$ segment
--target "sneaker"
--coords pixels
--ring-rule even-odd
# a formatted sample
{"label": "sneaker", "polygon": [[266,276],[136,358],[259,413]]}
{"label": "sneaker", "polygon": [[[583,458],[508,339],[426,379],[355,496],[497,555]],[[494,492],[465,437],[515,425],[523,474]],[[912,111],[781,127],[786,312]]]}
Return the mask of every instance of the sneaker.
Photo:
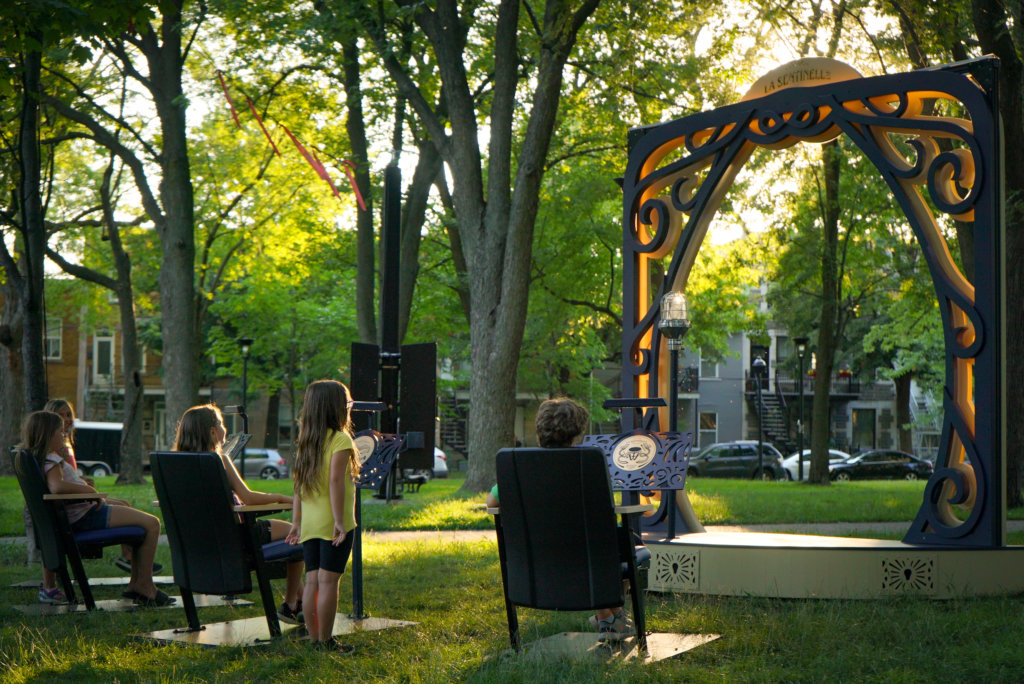
{"label": "sneaker", "polygon": [[69,602],[65,594],[60,588],[55,587],[51,589],[40,588],[38,595],[38,600],[42,603],[52,605],[67,605]]}
{"label": "sneaker", "polygon": [[329,640],[321,642],[314,642],[314,646],[319,650],[330,651],[342,655],[351,655],[355,649],[355,645],[342,643],[332,636]]}
{"label": "sneaker", "polygon": [[293,609],[284,601],[278,609],[277,614],[280,621],[290,624],[304,624],[304,617],[302,613],[302,602],[301,598],[297,603],[295,608]]}
{"label": "sneaker", "polygon": [[[123,556],[119,556],[114,562],[115,566],[127,573],[131,573],[131,561]],[[155,562],[154,561],[152,570],[154,575],[160,572],[163,568],[162,564]]]}
{"label": "sneaker", "polygon": [[600,634],[599,639],[603,641],[616,641],[635,635],[635,627],[633,621],[625,615],[624,611],[620,610],[619,612],[600,619],[593,615],[590,618],[591,625],[597,629]]}

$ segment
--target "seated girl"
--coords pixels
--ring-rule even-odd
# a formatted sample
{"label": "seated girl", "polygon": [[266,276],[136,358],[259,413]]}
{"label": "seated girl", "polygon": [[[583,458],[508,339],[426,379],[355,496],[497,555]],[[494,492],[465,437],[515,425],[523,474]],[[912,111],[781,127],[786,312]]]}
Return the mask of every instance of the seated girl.
{"label": "seated girl", "polygon": [[[183,452],[202,453],[211,452],[219,455],[233,494],[238,503],[246,505],[284,503],[292,504],[292,496],[260,492],[251,490],[240,475],[228,455],[221,451],[227,434],[220,409],[212,404],[193,406],[183,414],[177,428],[174,450]],[[302,584],[303,564],[302,560],[288,563],[285,597],[284,602],[278,610],[278,617],[284,622],[295,624],[302,622],[302,604],[300,598],[303,588]],[[264,543],[285,539],[292,525],[288,522],[275,519],[259,520]]]}
{"label": "seated girl", "polygon": [[[165,606],[176,600],[157,589],[152,579],[154,558],[160,531],[159,519],[150,514],[131,508],[126,501],[110,498],[105,501],[98,498],[64,505],[66,514],[73,531],[78,532],[126,526],[139,526],[145,530],[144,540],[133,555],[129,584],[123,595],[144,606]],[[45,476],[50,494],[96,494],[97,490],[82,479],[71,464],[59,455],[65,444],[64,422],[59,414],[47,411],[37,411],[28,415],[23,423],[21,448],[29,451],[38,462]]]}

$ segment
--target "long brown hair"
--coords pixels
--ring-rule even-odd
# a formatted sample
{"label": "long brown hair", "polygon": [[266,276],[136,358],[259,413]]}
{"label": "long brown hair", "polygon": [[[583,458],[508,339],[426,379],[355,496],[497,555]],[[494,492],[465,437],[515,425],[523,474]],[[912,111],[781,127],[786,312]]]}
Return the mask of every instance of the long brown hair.
{"label": "long brown hair", "polygon": [[[349,404],[351,397],[349,390],[343,383],[333,380],[319,380],[310,384],[305,392],[299,418],[300,425],[296,448],[295,464],[293,472],[296,490],[300,497],[315,494],[319,491],[323,460],[322,455],[334,432],[344,431],[352,436]],[[359,462],[353,446],[349,467],[353,482],[358,478]]]}
{"label": "long brown hair", "polygon": [[72,427],[70,431],[66,431],[66,442],[74,447],[74,420],[76,416],[73,405],[67,399],[59,398],[48,400],[44,406],[43,410],[59,414],[61,409],[66,408],[69,410],[72,418]]}
{"label": "long brown hair", "polygon": [[[63,420],[58,414],[43,410],[30,413],[24,419],[21,429],[21,442],[17,448],[30,451],[33,457],[41,464],[47,455],[49,445],[55,433],[63,427]],[[20,464],[21,459],[16,459],[16,463]]]}
{"label": "long brown hair", "polygon": [[212,403],[190,407],[182,416],[177,427],[174,447],[175,451],[199,453],[212,452],[218,452],[212,437],[212,430],[218,422],[224,423],[220,409]]}

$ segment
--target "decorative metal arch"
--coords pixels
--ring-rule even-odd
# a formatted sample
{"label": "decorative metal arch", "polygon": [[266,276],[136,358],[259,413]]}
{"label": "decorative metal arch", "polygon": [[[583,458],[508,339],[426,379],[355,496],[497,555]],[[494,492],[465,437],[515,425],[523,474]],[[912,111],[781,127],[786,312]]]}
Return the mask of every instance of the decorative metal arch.
{"label": "decorative metal arch", "polygon": [[[907,217],[925,257],[941,308],[946,360],[943,427],[936,470],[926,487],[923,503],[904,540],[908,543],[988,547],[1005,545],[1005,477],[1002,339],[1003,237],[1001,158],[998,111],[998,60],[986,58],[903,74],[862,78],[848,66],[833,60],[802,60],[770,73],[754,86],[769,94],[667,123],[630,130],[628,163],[624,179],[623,249],[624,273],[622,393],[627,398],[668,395],[667,352],[656,326],[661,296],[671,289],[682,291],[713,216],[742,166],[756,147],[781,149],[800,142],[824,142],[845,133],[875,165]],[[935,209],[974,226],[975,283],[970,283],[958,269],[922,191],[925,187]],[[673,255],[659,292],[651,294],[650,261]],[[964,113],[962,118],[926,114],[926,103],[945,100]],[[792,82],[824,82],[821,86],[792,87]],[[623,429],[631,428],[632,417],[625,414]]]}

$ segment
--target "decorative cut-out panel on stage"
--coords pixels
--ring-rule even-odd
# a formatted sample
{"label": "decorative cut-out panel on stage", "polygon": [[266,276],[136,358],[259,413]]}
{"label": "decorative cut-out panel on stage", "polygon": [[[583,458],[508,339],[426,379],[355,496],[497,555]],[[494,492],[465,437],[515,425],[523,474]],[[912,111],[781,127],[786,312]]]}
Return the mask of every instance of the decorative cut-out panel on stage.
{"label": "decorative cut-out panel on stage", "polygon": [[936,559],[935,555],[909,555],[886,557],[881,561],[882,573],[882,589],[884,593],[902,594],[928,595],[935,592]]}
{"label": "decorative cut-out panel on stage", "polygon": [[[929,269],[941,313],[945,345],[944,418],[935,472],[928,482],[922,506],[904,540],[911,543],[971,547],[992,547],[1004,545],[1004,454],[1002,301],[1004,283],[1001,154],[998,113],[998,61],[987,58],[909,73],[863,78],[849,66],[829,59],[800,60],[764,76],[741,102],[674,121],[630,130],[628,163],[623,178],[623,275],[622,398],[668,397],[670,390],[667,344],[657,327],[661,297],[671,291],[685,291],[689,274],[716,212],[748,158],[758,148],[781,149],[800,143],[819,143],[844,135],[872,162],[906,216]],[[967,280],[951,253],[934,214],[970,224],[974,235],[974,281]],[[623,413],[623,430],[635,427],[632,413]]]}
{"label": "decorative cut-out panel on stage", "polygon": [[700,552],[695,550],[677,547],[667,544],[652,544],[649,548],[651,552],[651,565],[648,575],[648,587],[654,591],[698,592],[700,588]]}

